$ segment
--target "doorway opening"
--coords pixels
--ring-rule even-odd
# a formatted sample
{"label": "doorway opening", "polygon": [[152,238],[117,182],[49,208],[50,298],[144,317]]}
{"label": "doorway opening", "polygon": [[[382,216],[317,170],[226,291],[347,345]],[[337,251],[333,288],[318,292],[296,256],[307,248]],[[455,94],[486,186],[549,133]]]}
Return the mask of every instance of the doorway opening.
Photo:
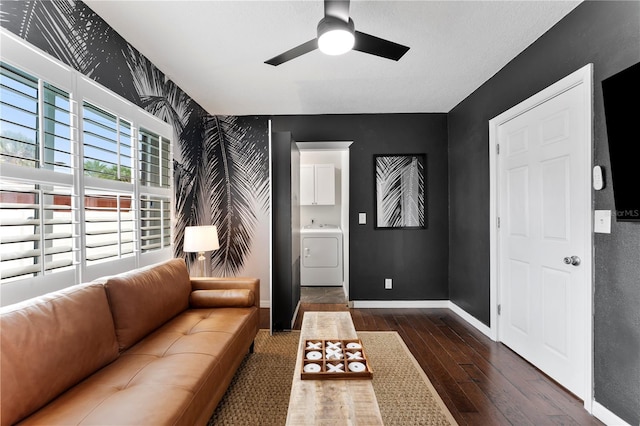
{"label": "doorway opening", "polygon": [[[301,177],[300,207],[301,262],[301,303],[339,303],[346,304],[349,299],[349,148],[352,142],[348,141],[320,141],[318,142],[296,142],[300,155]],[[310,193],[314,190],[304,190],[302,186],[312,187],[315,183],[316,200]],[[325,184],[333,179],[328,189]],[[314,183],[313,178],[320,181]]]}

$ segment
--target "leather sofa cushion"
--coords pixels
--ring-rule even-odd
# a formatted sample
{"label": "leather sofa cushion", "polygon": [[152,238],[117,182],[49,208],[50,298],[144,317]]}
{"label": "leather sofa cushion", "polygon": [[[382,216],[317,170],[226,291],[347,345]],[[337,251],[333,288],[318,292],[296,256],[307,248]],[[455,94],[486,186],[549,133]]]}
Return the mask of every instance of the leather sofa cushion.
{"label": "leather sofa cushion", "polygon": [[118,349],[113,322],[104,288],[98,284],[82,284],[2,309],[0,320],[2,357],[1,362],[1,411],[0,416],[2,426],[13,424],[35,411],[66,390],[117,358]]}
{"label": "leather sofa cushion", "polygon": [[191,307],[196,308],[233,307],[250,307],[255,304],[253,291],[246,289],[228,289],[226,290],[197,290],[192,292],[190,296],[190,303]]}
{"label": "leather sofa cushion", "polygon": [[181,312],[188,308],[191,289],[190,279],[184,260],[180,259],[173,259],[165,262],[111,277],[106,278],[105,287],[111,309],[120,351],[125,350]]}
{"label": "leather sofa cushion", "polygon": [[244,277],[199,277],[195,278],[191,278],[191,282],[193,291],[202,290],[216,290],[239,289],[246,289],[252,291],[254,296],[254,306],[259,309],[260,305],[260,281],[258,278]]}
{"label": "leather sofa cushion", "polygon": [[205,424],[223,393],[257,332],[258,322],[258,311],[254,308],[227,308],[223,309],[195,309],[187,310],[171,320],[126,351],[115,361],[69,391],[24,421],[23,425],[83,424],[106,425],[184,425]]}

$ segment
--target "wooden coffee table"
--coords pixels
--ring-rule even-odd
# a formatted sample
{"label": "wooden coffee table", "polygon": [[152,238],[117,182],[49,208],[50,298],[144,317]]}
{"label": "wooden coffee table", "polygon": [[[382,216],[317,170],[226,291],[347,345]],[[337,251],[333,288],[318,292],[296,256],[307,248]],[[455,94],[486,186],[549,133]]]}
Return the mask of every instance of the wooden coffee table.
{"label": "wooden coffee table", "polygon": [[[297,357],[293,378],[286,425],[382,425],[383,423],[371,380],[366,379],[342,380],[301,380],[301,371],[303,360],[303,346],[305,339],[356,339],[357,335],[349,312],[305,312],[303,319]],[[373,365],[374,374],[375,376],[375,365]]]}

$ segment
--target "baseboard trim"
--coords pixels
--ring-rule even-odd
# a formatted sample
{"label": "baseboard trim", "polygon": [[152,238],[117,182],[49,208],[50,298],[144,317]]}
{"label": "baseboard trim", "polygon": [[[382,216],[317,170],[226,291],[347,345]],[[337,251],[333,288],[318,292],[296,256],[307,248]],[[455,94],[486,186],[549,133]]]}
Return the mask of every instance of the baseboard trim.
{"label": "baseboard trim", "polygon": [[260,308],[270,308],[271,306],[270,300],[260,300]]}
{"label": "baseboard trim", "polygon": [[353,308],[432,308],[449,308],[449,300],[373,300],[353,300]]}
{"label": "baseboard trim", "polygon": [[471,325],[491,339],[491,340],[496,341],[497,337],[492,329],[464,310],[453,302],[449,301],[449,308],[456,314],[469,324]]}
{"label": "baseboard trim", "polygon": [[493,330],[454,303],[449,300],[355,300],[349,302],[353,308],[375,309],[394,308],[444,308],[449,309],[466,322],[491,339],[496,340]]}
{"label": "baseboard trim", "polygon": [[607,425],[612,426],[631,426],[626,422],[613,413],[608,409],[599,403],[593,400],[592,409],[592,415],[594,416]]}

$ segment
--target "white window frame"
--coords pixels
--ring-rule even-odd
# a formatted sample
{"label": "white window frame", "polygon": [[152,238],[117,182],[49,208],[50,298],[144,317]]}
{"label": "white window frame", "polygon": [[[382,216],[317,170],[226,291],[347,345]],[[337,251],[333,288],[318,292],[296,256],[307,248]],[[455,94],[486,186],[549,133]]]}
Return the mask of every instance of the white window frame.
{"label": "white window frame", "polygon": [[[174,142],[174,131],[170,125],[69,67],[4,29],[0,27],[1,60],[6,63],[65,91],[70,94],[72,131],[71,142],[76,153],[73,157],[74,172],[70,174],[57,173],[50,170],[32,168],[2,163],[0,176],[9,180],[28,182],[45,181],[52,184],[67,185],[72,187],[79,205],[76,210],[77,230],[80,241],[75,260],[76,268],[0,284],[0,305],[6,305],[83,282],[172,258],[173,248],[171,244],[160,249],[144,253],[140,249],[140,195],[150,195],[167,199],[171,207],[171,230],[173,230],[174,205],[173,184],[173,153],[171,147],[169,163],[170,186],[166,189],[139,185],[138,129],[142,128]],[[132,204],[136,210],[134,224],[135,232],[134,255],[101,262],[88,266],[86,262],[84,207],[85,188],[91,188],[132,193]],[[131,183],[85,176],[83,170],[82,105],[84,101],[117,115],[130,122],[132,126],[132,157],[134,158]]]}

